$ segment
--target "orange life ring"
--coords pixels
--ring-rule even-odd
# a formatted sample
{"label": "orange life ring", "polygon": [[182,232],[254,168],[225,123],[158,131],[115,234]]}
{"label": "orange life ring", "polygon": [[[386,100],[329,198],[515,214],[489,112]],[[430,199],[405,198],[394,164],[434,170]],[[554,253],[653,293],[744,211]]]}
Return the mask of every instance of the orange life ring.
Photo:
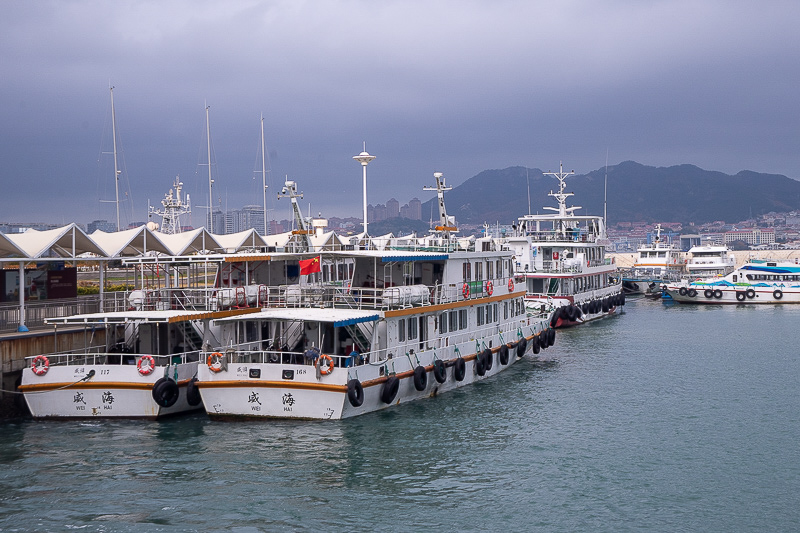
{"label": "orange life ring", "polygon": [[469,298],[470,292],[469,285],[466,283],[464,283],[462,289],[462,295],[464,299]]}
{"label": "orange life ring", "polygon": [[37,355],[33,360],[31,370],[37,375],[44,375],[49,369],[49,361],[47,357],[43,355]]}
{"label": "orange life ring", "polygon": [[514,288],[514,283],[513,279],[510,278],[508,281],[508,289],[509,293],[513,292]]}
{"label": "orange life ring", "polygon": [[558,252],[553,252],[552,256],[554,261],[559,259],[559,255]]}
{"label": "orange life ring", "polygon": [[[321,354],[317,359],[315,366],[318,366],[321,375],[327,375],[331,373],[334,367],[334,362],[331,356],[326,354]],[[329,363],[323,367],[320,362],[324,359]]]}
{"label": "orange life ring", "polygon": [[221,371],[223,366],[222,363],[222,354],[218,352],[214,352],[208,356],[207,361],[207,365],[211,371],[216,373]]}
{"label": "orange life ring", "polygon": [[485,289],[488,295],[491,296],[493,292],[493,285],[492,281],[488,281],[487,280]]}
{"label": "orange life ring", "polygon": [[[154,358],[150,355],[144,355],[139,358],[137,364],[137,368],[138,372],[142,375],[148,375],[154,371],[155,366],[155,362]],[[142,365],[143,361],[147,362],[147,365]]]}

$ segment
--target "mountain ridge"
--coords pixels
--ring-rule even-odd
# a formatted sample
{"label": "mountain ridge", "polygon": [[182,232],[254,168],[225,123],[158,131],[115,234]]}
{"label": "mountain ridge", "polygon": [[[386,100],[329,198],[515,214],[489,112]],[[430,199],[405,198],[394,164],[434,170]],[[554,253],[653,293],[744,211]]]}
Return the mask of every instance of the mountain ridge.
{"label": "mountain ridge", "polygon": [[[781,212],[800,210],[800,182],[783,175],[743,170],[733,175],[703,169],[689,163],[665,167],[648,166],[632,161],[625,161],[608,167],[608,224],[612,225],[622,221],[704,223],[719,220],[735,222],[772,211]],[[530,187],[531,213],[543,213],[542,206],[556,207],[556,201],[546,194],[557,189],[558,180],[544,175],[542,169],[513,166],[502,169],[484,170],[446,193],[445,198],[449,215],[454,215],[459,224],[509,224],[528,211],[528,183]],[[577,214],[602,215],[606,167],[568,177],[565,192],[575,193],[566,204],[580,206]],[[422,203],[423,219],[430,210],[437,217],[435,198]]]}

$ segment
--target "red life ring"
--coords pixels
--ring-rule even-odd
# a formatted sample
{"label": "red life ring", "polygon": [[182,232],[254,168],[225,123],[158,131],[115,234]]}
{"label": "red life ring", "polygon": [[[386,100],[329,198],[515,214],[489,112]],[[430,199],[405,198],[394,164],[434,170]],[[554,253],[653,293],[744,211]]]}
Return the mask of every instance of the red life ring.
{"label": "red life ring", "polygon": [[222,353],[216,352],[209,355],[207,359],[207,365],[211,371],[217,373],[221,371],[223,366],[222,363]]}
{"label": "red life ring", "polygon": [[[331,373],[334,367],[334,362],[330,355],[322,354],[317,359],[315,365],[319,366],[320,375],[327,375]],[[327,366],[322,366],[320,362],[324,359],[328,361]]]}
{"label": "red life ring", "polygon": [[558,252],[553,252],[553,260],[557,260],[559,259],[559,255]]}
{"label": "red life ring", "polygon": [[587,260],[587,267],[590,267],[590,262],[591,261]]}
{"label": "red life ring", "polygon": [[[138,372],[142,375],[148,375],[154,371],[155,367],[155,362],[154,358],[150,355],[144,355],[139,358],[137,364],[137,368]],[[148,363],[143,366],[143,362]]]}
{"label": "red life ring", "polygon": [[47,357],[43,355],[37,355],[33,360],[31,370],[37,375],[44,375],[49,369],[49,361]]}
{"label": "red life ring", "polygon": [[508,281],[508,289],[509,293],[513,292],[514,288],[514,283],[513,279],[510,278]]}
{"label": "red life ring", "polygon": [[464,299],[469,298],[470,292],[469,285],[466,283],[465,282],[462,288],[462,295]]}
{"label": "red life ring", "polygon": [[486,284],[485,289],[488,295],[491,296],[493,292],[493,285],[492,281],[487,281]]}

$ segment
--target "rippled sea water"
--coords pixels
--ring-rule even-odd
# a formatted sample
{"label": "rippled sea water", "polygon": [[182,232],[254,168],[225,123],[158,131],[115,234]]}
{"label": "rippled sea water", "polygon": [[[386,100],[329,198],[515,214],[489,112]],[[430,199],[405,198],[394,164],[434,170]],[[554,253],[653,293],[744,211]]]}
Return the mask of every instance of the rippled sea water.
{"label": "rippled sea water", "polygon": [[0,423],[0,531],[417,531],[422,529],[508,531],[800,531],[800,425],[797,420],[800,404],[800,306],[698,307],[630,299],[623,315],[559,333],[555,346],[485,382],[434,398],[343,421],[313,422],[212,422],[200,414],[156,422],[123,421],[37,422],[30,420]]}

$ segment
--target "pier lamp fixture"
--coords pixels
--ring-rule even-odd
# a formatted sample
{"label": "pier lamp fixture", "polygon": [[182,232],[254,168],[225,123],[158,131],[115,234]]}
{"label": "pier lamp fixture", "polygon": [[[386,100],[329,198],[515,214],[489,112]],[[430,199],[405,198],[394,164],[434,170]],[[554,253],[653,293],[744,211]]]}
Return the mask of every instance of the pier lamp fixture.
{"label": "pier lamp fixture", "polygon": [[360,163],[361,163],[363,171],[363,224],[365,237],[367,234],[367,223],[368,225],[367,216],[367,167],[368,163],[375,159],[375,156],[371,155],[366,151],[364,142],[364,150],[358,155],[352,158]]}

